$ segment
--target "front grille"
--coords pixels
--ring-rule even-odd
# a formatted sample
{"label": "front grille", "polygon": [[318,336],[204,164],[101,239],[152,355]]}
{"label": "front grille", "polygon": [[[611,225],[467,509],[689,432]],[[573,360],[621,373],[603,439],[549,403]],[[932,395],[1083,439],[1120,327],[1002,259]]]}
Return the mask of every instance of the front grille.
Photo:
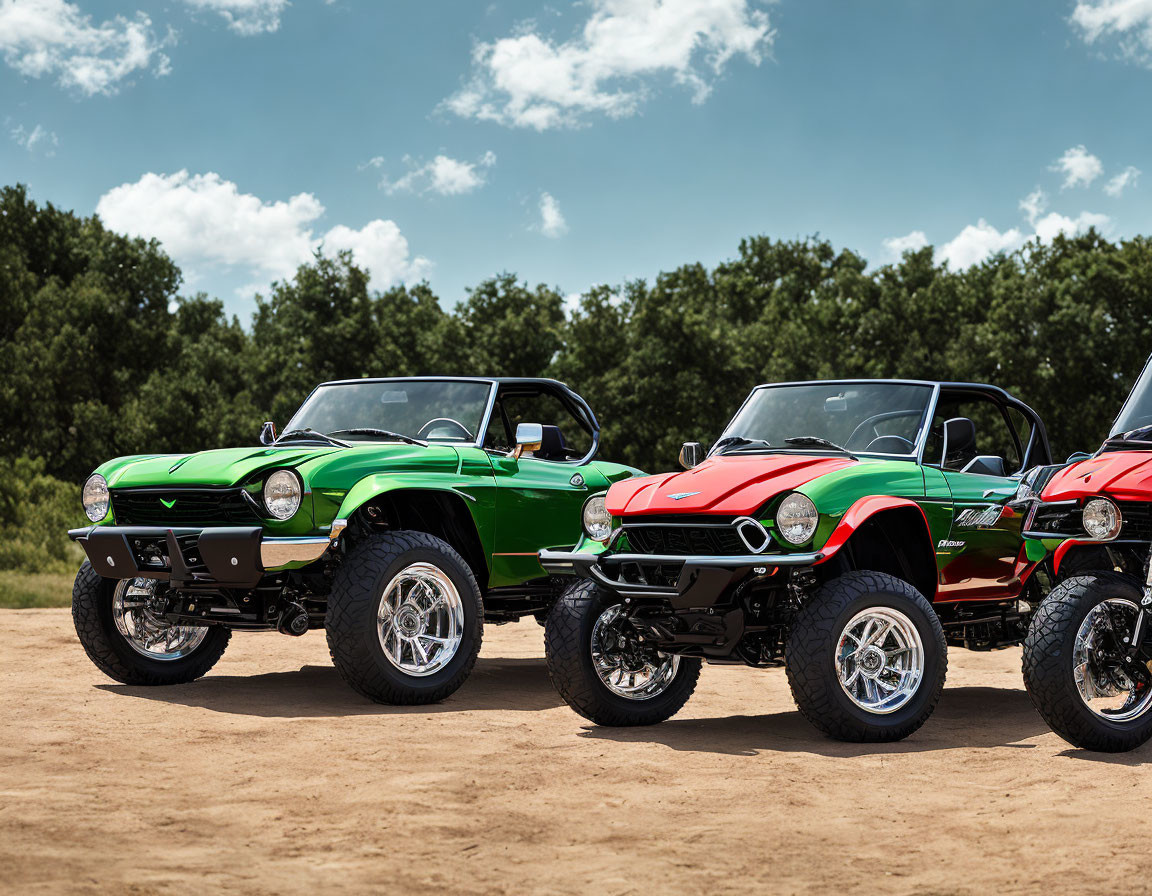
{"label": "front grille", "polygon": [[1145,502],[1117,502],[1123,519],[1123,525],[1120,537],[1127,540],[1152,541],[1152,505]]}
{"label": "front grille", "polygon": [[645,554],[682,555],[738,555],[750,553],[729,520],[702,522],[686,520],[677,524],[654,522],[650,523],[626,524],[624,530],[631,552]]}
{"label": "front grille", "polygon": [[[261,525],[263,521],[239,489],[111,489],[112,506],[116,522],[122,525],[165,526]],[[171,508],[161,502],[171,503]]]}

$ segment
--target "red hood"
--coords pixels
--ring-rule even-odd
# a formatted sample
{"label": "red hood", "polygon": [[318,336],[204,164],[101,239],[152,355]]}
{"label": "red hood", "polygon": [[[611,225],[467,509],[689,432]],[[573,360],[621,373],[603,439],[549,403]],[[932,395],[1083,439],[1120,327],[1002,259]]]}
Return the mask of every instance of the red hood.
{"label": "red hood", "polygon": [[1119,500],[1149,500],[1152,496],[1152,451],[1114,451],[1076,463],[1058,472],[1042,490],[1042,499],[1048,501],[1078,499],[1096,494],[1105,493]]}
{"label": "red hood", "polygon": [[[856,463],[853,459],[842,457],[789,455],[722,456],[708,459],[693,470],[624,480],[612,486],[606,496],[607,509],[614,515],[684,513],[709,513],[731,515],[745,515],[754,512],[775,495],[797,488],[818,477]],[[673,495],[685,495],[677,500]]]}

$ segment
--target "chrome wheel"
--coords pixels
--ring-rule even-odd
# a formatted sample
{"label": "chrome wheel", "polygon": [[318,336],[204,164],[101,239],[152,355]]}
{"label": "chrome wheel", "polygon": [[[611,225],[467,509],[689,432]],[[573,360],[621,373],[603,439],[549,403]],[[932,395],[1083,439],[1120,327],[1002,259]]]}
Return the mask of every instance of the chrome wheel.
{"label": "chrome wheel", "polygon": [[131,579],[118,582],[112,598],[112,615],[117,630],[136,652],[150,659],[162,661],[178,660],[192,653],[204,640],[209,630],[207,626],[174,625],[157,615],[156,579]]}
{"label": "chrome wheel", "polygon": [[591,651],[594,667],[601,682],[614,694],[632,700],[650,699],[663,693],[673,681],[679,666],[679,656],[663,653],[639,644],[633,635],[622,630],[622,606],[616,605],[603,611],[595,623],[591,639]]}
{"label": "chrome wheel", "polygon": [[432,564],[416,563],[405,568],[388,583],[381,597],[378,610],[378,635],[383,652],[391,664],[404,673],[419,677],[431,675],[445,667],[455,655],[462,641],[464,628],[464,604],[456,587],[444,572]]}
{"label": "chrome wheel", "polygon": [[1126,722],[1134,720],[1145,714],[1152,705],[1152,687],[1133,680],[1124,670],[1119,661],[1124,651],[1132,649],[1125,643],[1132,635],[1139,607],[1128,599],[1112,598],[1100,602],[1091,609],[1078,630],[1073,651],[1073,674],[1078,693],[1089,710],[1099,717],[1115,722]]}
{"label": "chrome wheel", "polygon": [[839,682],[846,695],[859,707],[871,713],[888,714],[900,709],[914,696],[923,678],[925,658],[921,637],[912,621],[900,611],[889,608],[875,607],[859,613],[851,619],[841,634],[836,648],[835,665]]}

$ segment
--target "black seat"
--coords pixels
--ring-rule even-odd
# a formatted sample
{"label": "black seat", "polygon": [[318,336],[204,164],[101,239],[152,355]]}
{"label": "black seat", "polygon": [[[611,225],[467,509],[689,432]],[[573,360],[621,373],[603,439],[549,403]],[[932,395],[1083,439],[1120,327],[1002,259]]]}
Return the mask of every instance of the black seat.
{"label": "black seat", "polygon": [[542,425],[542,436],[540,448],[533,453],[534,457],[545,460],[566,460],[568,457],[565,440],[558,426],[550,425]]}
{"label": "black seat", "polygon": [[945,424],[949,429],[950,438],[947,445],[947,456],[944,461],[944,466],[949,469],[960,470],[977,455],[976,444],[976,432],[974,423],[970,418],[957,417],[950,420]]}

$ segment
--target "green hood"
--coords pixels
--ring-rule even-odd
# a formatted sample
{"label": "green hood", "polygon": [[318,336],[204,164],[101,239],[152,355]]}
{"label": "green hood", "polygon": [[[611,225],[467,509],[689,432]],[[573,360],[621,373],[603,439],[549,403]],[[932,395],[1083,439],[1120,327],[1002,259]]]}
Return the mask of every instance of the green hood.
{"label": "green hood", "polygon": [[314,447],[285,446],[281,447],[256,447],[210,450],[187,455],[168,455],[127,457],[108,462],[96,471],[105,476],[111,488],[181,486],[231,486],[247,481],[267,468],[292,466],[341,450],[334,447]]}

